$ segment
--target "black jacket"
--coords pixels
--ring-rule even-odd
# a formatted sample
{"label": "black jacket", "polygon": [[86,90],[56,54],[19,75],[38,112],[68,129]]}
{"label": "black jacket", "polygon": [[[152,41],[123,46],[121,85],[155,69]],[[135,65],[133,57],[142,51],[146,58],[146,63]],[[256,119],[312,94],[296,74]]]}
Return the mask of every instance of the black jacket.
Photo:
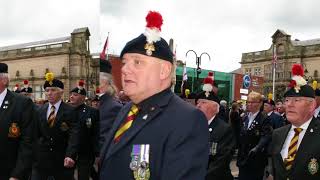
{"label": "black jacket", "polygon": [[[233,180],[233,177],[231,173],[230,167],[230,163],[232,159],[234,146],[235,146],[235,141],[234,134],[231,127],[223,121],[223,120],[216,116],[210,124],[209,127],[209,135],[210,133],[209,142],[209,148],[211,149],[211,153],[209,155],[209,160],[208,171],[206,177],[207,180],[217,179],[226,180]],[[216,146],[213,144],[216,143]]]}
{"label": "black jacket", "polygon": [[273,172],[274,180],[288,180],[286,179],[295,180],[320,180],[320,171],[319,167],[320,159],[320,122],[317,118],[313,118],[310,123],[308,128],[300,144],[293,164],[290,171],[287,171],[285,168],[281,154],[280,154],[289,131],[292,125],[287,125],[275,130],[272,135],[271,151],[272,157],[272,168]]}
{"label": "black jacket", "polygon": [[99,137],[99,125],[98,127],[99,119],[99,112],[98,110],[84,104],[83,104],[75,108],[78,114],[78,118],[80,125],[80,131],[79,135],[80,141],[79,146],[79,150],[78,154],[79,158],[83,157],[87,158],[91,158],[99,156],[99,141],[98,143]]}
{"label": "black jacket", "polygon": [[41,107],[39,112],[40,116],[37,126],[37,133],[36,156],[36,160],[34,166],[34,168],[49,171],[58,170],[64,168],[64,161],[65,157],[69,157],[76,161],[76,158],[79,146],[79,137],[80,125],[77,114],[73,107],[63,102],[62,101],[56,116],[56,122],[52,128],[49,127],[47,120],[47,110],[49,105],[48,103]]}
{"label": "black jacket", "polygon": [[0,108],[0,173],[0,177],[5,176],[11,177],[15,177],[21,179],[26,175],[31,168],[32,160],[32,131],[34,128],[34,120],[35,122],[37,117],[35,107],[31,99],[12,92],[8,90],[4,100]]}

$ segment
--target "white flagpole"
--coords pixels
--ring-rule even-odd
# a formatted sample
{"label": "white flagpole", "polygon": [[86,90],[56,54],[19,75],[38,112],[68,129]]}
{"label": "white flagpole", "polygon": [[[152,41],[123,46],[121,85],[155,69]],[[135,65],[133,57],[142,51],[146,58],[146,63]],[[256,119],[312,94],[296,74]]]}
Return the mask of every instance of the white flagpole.
{"label": "white flagpole", "polygon": [[108,40],[107,44],[108,42],[106,49],[107,47],[106,52],[106,60],[108,60],[108,55],[109,57],[108,52],[108,48],[109,40],[110,36],[109,38],[109,31],[108,33],[108,37],[107,35]]}
{"label": "white flagpole", "polygon": [[275,93],[275,75],[276,71],[275,58],[274,60],[275,56],[275,52],[276,54],[275,47],[273,44],[273,54],[272,58],[273,62],[272,60],[273,68],[273,76],[272,91],[273,96],[272,98],[274,101]]}

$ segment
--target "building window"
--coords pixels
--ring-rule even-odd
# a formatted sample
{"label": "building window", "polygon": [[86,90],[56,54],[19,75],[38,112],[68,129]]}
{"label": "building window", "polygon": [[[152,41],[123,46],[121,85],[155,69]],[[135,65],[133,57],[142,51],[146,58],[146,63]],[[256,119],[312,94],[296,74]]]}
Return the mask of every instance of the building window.
{"label": "building window", "polygon": [[251,68],[246,68],[245,70],[245,74],[247,74],[251,75]]}
{"label": "building window", "polygon": [[41,85],[38,85],[34,87],[34,98],[37,99],[41,99],[39,98],[44,99],[45,98],[44,93],[44,91]]}
{"label": "building window", "polygon": [[254,69],[254,75],[256,76],[260,76],[261,74],[261,68],[259,67],[255,68]]}

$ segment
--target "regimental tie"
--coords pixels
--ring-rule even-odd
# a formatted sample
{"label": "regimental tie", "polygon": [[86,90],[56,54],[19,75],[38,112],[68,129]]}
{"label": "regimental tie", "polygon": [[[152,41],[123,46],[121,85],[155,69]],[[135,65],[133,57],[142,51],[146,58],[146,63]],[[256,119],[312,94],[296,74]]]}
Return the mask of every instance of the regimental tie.
{"label": "regimental tie", "polygon": [[50,111],[50,113],[48,117],[48,123],[50,128],[53,127],[53,126],[55,122],[56,117],[55,114],[55,106],[51,106]]}
{"label": "regimental tie", "polygon": [[120,139],[123,135],[131,126],[135,118],[138,113],[139,109],[138,108],[135,104],[133,104],[130,110],[126,119],[122,124],[118,130],[117,131],[114,137],[114,143],[118,143]]}
{"label": "regimental tie", "polygon": [[290,144],[288,150],[288,156],[285,160],[284,162],[285,164],[286,169],[289,170],[290,170],[292,166],[295,159],[296,153],[297,153],[298,143],[299,136],[300,132],[304,129],[300,128],[294,128],[295,133],[292,139],[291,138]]}

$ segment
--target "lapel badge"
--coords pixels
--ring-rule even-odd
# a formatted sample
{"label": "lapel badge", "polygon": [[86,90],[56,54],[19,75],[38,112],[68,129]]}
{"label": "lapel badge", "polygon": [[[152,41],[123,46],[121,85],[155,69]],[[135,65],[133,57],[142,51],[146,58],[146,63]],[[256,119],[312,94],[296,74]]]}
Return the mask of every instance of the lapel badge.
{"label": "lapel badge", "polygon": [[312,134],[314,132],[312,128],[311,127],[310,131]]}
{"label": "lapel badge", "polygon": [[86,121],[86,126],[89,128],[91,128],[92,124],[91,118],[87,118]]}
{"label": "lapel badge", "polygon": [[145,121],[148,117],[148,114],[147,114],[143,116],[143,118]]}
{"label": "lapel badge", "polygon": [[209,132],[212,132],[212,128],[209,128]]}
{"label": "lapel badge", "polygon": [[3,109],[7,109],[9,107],[5,105],[4,104]]}
{"label": "lapel badge", "polygon": [[312,158],[309,163],[308,166],[308,170],[311,175],[313,175],[317,173],[319,168],[319,163],[318,165],[317,159],[313,158]]}
{"label": "lapel badge", "polygon": [[4,101],[5,106],[6,105],[10,104],[9,103],[8,100]]}
{"label": "lapel badge", "polygon": [[18,123],[12,123],[10,127],[9,126],[9,130],[8,137],[15,138],[19,137],[21,133],[20,130],[20,129],[17,124]]}
{"label": "lapel badge", "polygon": [[66,122],[62,122],[60,128],[62,131],[66,131],[70,128],[69,127]]}

